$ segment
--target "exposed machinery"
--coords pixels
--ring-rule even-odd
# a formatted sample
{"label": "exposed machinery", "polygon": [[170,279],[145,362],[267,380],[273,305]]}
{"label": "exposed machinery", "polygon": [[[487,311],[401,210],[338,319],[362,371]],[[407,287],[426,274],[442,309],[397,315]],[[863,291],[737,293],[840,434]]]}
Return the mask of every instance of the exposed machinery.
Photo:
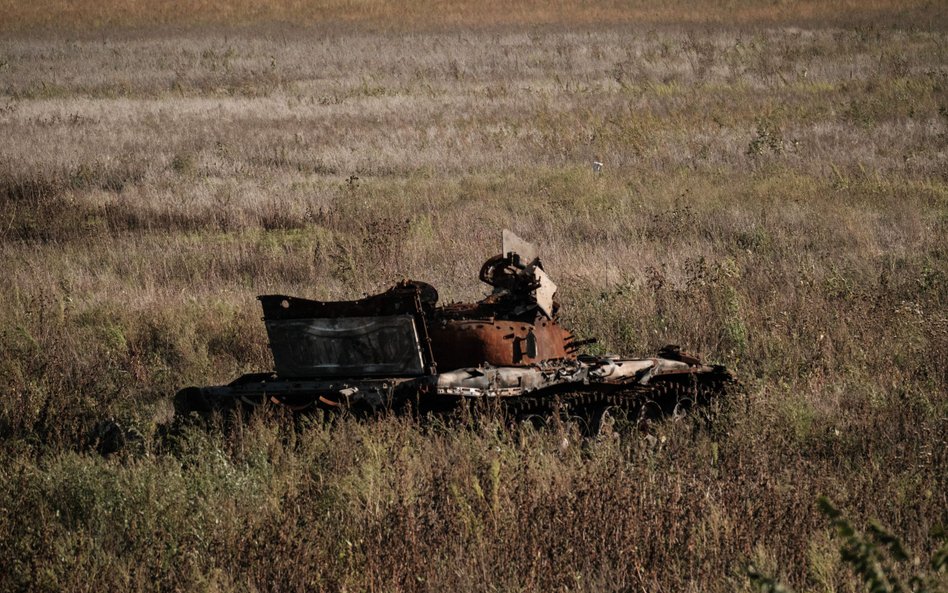
{"label": "exposed machinery", "polygon": [[325,302],[281,295],[260,295],[275,371],[245,375],[224,386],[186,388],[176,395],[175,406],[178,413],[274,403],[299,411],[316,408],[373,412],[410,407],[419,410],[451,409],[466,400],[496,401],[513,414],[538,414],[563,406],[573,410],[617,407],[642,411],[650,406],[668,412],[721,393],[732,379],[726,368],[706,365],[670,345],[651,358],[582,355],[581,347],[595,340],[579,340],[558,322],[556,286],[543,270],[536,247],[505,230],[502,253],[485,261],[479,278],[493,288],[491,294],[478,302],[438,305],[438,291],[424,282],[402,281],[383,293],[358,300]]}

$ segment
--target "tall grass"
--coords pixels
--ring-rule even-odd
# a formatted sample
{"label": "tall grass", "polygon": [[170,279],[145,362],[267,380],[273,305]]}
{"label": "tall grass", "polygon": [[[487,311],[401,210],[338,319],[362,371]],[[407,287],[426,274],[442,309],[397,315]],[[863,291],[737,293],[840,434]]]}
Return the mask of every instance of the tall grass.
{"label": "tall grass", "polygon": [[[909,553],[928,558],[947,519],[948,334],[945,34],[934,27],[855,26],[863,11],[841,26],[761,29],[599,26],[397,32],[389,30],[157,29],[136,36],[112,27],[85,36],[5,34],[0,46],[0,343],[0,590],[166,589],[249,590],[750,590],[743,568],[749,562],[798,590],[852,591],[860,582],[841,561],[816,497],[826,494],[858,525],[877,519],[902,537]],[[737,371],[746,392],[701,414],[636,433],[617,425],[596,439],[582,439],[577,426],[555,419],[544,429],[487,421],[472,427],[399,418],[329,423],[270,414],[215,426],[168,425],[171,394],[183,385],[217,383],[271,365],[255,295],[275,291],[319,298],[353,298],[410,277],[435,283],[445,301],[478,298],[477,266],[496,251],[503,226],[542,245],[545,266],[559,284],[565,322],[604,351],[646,356],[670,341]],[[140,435],[123,454],[103,460],[90,445],[96,423],[111,416]],[[737,14],[772,13],[834,4],[736,4]],[[140,20],[114,13],[123,24],[178,22],[128,3]],[[79,26],[99,9],[80,4]],[[17,4],[1,8],[27,16],[37,9]],[[711,4],[707,22],[714,24],[724,5]]]}

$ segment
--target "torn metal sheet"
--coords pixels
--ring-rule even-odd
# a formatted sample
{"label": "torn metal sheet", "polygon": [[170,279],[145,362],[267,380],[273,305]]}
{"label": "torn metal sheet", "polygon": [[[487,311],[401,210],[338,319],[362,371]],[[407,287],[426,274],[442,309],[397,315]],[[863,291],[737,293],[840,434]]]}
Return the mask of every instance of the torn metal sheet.
{"label": "torn metal sheet", "polygon": [[539,308],[547,317],[552,318],[554,313],[554,298],[557,288],[555,284],[541,269],[537,268],[534,272],[537,279],[538,285],[535,291],[535,299]]}

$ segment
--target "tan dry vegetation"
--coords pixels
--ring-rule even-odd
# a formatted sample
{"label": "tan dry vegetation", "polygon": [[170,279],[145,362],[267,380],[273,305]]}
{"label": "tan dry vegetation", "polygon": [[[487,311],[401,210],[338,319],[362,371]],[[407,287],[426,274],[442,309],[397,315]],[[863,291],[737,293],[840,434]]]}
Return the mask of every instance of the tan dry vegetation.
{"label": "tan dry vegetation", "polygon": [[310,25],[398,30],[441,29],[457,27],[517,27],[543,25],[581,26],[611,24],[739,25],[857,23],[883,22],[929,26],[945,24],[945,15],[938,2],[931,0],[840,0],[833,2],[814,0],[634,0],[525,0],[514,2],[495,0],[468,2],[461,0],[322,0],[306,2],[299,0],[202,0],[198,1],[98,0],[39,0],[32,2],[4,0],[0,3],[0,30],[23,32],[38,30],[83,31],[121,27],[220,25],[258,27],[262,24]]}
{"label": "tan dry vegetation", "polygon": [[[216,29],[117,34],[12,36],[0,40],[0,312],[0,459],[0,589],[435,590],[747,590],[743,564],[754,560],[805,591],[857,590],[813,501],[827,493],[859,522],[878,517],[923,556],[939,544],[933,528],[948,523],[947,449],[948,281],[948,73],[945,34],[934,29],[863,26],[770,29],[608,27],[428,32]],[[345,298],[380,289],[405,276],[435,282],[446,300],[477,298],[476,271],[506,225],[543,245],[545,266],[559,283],[567,322],[611,351],[643,355],[674,341],[737,370],[747,392],[703,416],[654,426],[654,441],[631,429],[584,442],[568,422],[542,430],[493,424],[464,429],[395,418],[332,425],[263,416],[229,429],[182,429],[169,438],[155,433],[176,387],[222,381],[271,365],[254,294],[278,291],[320,298]],[[100,459],[86,447],[90,426],[111,415],[137,428],[144,440],[121,458]],[[124,24],[174,20],[127,3],[141,21],[110,12]],[[595,157],[606,163],[602,176],[590,171]],[[726,5],[711,4],[709,23]]]}

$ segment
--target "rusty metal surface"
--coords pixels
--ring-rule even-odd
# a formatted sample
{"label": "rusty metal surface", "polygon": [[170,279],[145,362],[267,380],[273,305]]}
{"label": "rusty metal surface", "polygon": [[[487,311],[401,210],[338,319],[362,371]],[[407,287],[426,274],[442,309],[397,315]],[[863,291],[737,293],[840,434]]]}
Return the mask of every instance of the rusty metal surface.
{"label": "rusty metal surface", "polygon": [[439,372],[468,367],[475,367],[487,364],[498,366],[524,366],[547,360],[576,358],[568,348],[573,335],[553,320],[540,319],[535,323],[495,319],[449,320],[433,323],[429,328],[435,359]]}

